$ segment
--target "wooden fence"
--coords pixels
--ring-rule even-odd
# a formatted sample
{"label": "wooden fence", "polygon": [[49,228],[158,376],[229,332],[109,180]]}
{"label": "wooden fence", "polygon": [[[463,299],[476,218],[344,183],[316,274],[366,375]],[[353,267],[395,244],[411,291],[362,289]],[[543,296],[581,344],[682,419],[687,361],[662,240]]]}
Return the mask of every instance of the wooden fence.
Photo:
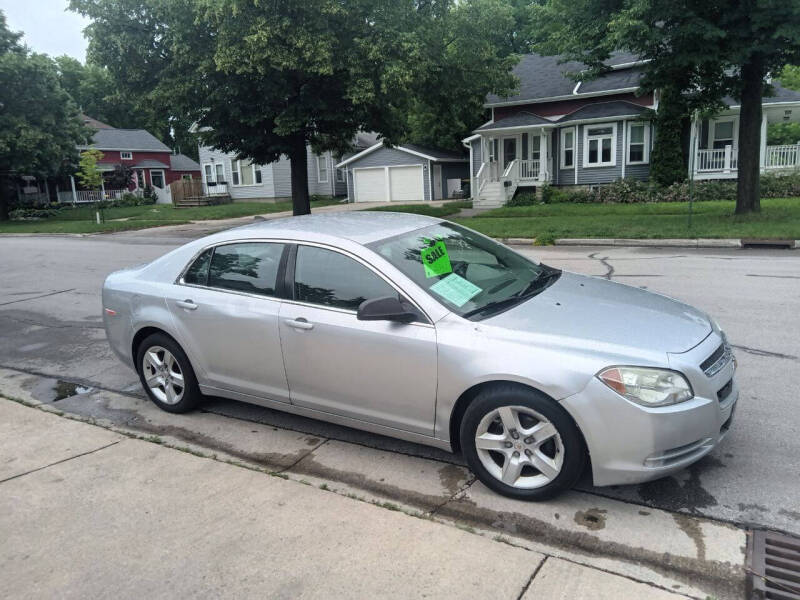
{"label": "wooden fence", "polygon": [[201,179],[180,179],[169,184],[173,204],[177,207],[200,206],[230,202],[230,197],[226,194],[225,196],[215,195],[212,199],[211,195],[207,194]]}

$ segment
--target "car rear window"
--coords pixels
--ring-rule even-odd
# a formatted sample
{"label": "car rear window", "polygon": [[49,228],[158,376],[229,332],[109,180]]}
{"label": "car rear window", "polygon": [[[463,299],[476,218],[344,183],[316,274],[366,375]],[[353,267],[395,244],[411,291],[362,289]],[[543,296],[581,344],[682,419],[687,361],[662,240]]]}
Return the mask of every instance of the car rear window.
{"label": "car rear window", "polygon": [[208,249],[198,256],[186,272],[183,279],[186,284],[201,285],[205,286],[207,283],[210,260],[214,249]]}
{"label": "car rear window", "polygon": [[284,245],[276,243],[255,242],[251,243],[228,244],[215,247],[208,271],[207,285],[210,287],[269,296],[275,296],[279,265]]}

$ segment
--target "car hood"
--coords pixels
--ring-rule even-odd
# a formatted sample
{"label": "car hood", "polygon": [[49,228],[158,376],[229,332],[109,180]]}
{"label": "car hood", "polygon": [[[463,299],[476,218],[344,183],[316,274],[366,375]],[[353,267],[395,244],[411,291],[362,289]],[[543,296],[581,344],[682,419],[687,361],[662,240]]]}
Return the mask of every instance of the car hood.
{"label": "car hood", "polygon": [[708,336],[712,330],[709,318],[702,312],[688,305],[662,295],[599,278],[579,275],[565,271],[554,284],[538,295],[504,312],[483,321],[486,325],[539,335],[547,335],[651,351],[676,353],[686,351],[695,346]]}

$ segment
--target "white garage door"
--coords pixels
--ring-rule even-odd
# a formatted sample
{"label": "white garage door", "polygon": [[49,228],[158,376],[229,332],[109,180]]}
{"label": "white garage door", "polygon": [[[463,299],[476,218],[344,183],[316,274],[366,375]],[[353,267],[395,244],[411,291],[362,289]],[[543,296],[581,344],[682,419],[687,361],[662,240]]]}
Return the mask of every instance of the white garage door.
{"label": "white garage door", "polygon": [[422,166],[409,166],[407,167],[389,167],[391,201],[420,201],[424,199]]}
{"label": "white garage door", "polygon": [[[354,176],[355,196],[357,202],[384,201],[419,201],[424,199],[423,176],[423,170],[421,165],[402,166],[383,168],[372,168],[354,169]],[[387,199],[387,175],[389,179],[388,191],[391,195]]]}
{"label": "white garage door", "polygon": [[386,170],[383,168],[370,168],[368,169],[358,169],[354,170],[354,180],[356,201],[360,202],[381,201],[387,201],[386,194],[387,189],[386,182]]}

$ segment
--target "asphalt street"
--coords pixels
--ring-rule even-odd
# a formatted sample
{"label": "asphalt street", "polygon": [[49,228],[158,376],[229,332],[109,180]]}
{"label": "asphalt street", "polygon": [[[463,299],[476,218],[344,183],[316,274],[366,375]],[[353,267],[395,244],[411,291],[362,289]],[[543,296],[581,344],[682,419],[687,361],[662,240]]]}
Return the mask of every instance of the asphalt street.
{"label": "asphalt street", "polygon": [[[687,302],[712,314],[726,331],[738,354],[741,394],[736,418],[728,438],[714,453],[678,475],[642,485],[593,488],[585,480],[582,486],[588,492],[641,504],[800,534],[800,341],[800,251],[769,250],[549,247],[521,249],[527,254],[552,265],[663,293]],[[101,316],[100,289],[104,277],[114,270],[146,262],[193,238],[209,232],[213,224],[84,237],[64,236],[9,236],[0,238],[0,366],[51,376],[89,386],[141,395],[136,374],[116,359],[105,340]],[[461,464],[460,458],[432,449],[222,399],[209,399],[207,411],[393,451]]]}

